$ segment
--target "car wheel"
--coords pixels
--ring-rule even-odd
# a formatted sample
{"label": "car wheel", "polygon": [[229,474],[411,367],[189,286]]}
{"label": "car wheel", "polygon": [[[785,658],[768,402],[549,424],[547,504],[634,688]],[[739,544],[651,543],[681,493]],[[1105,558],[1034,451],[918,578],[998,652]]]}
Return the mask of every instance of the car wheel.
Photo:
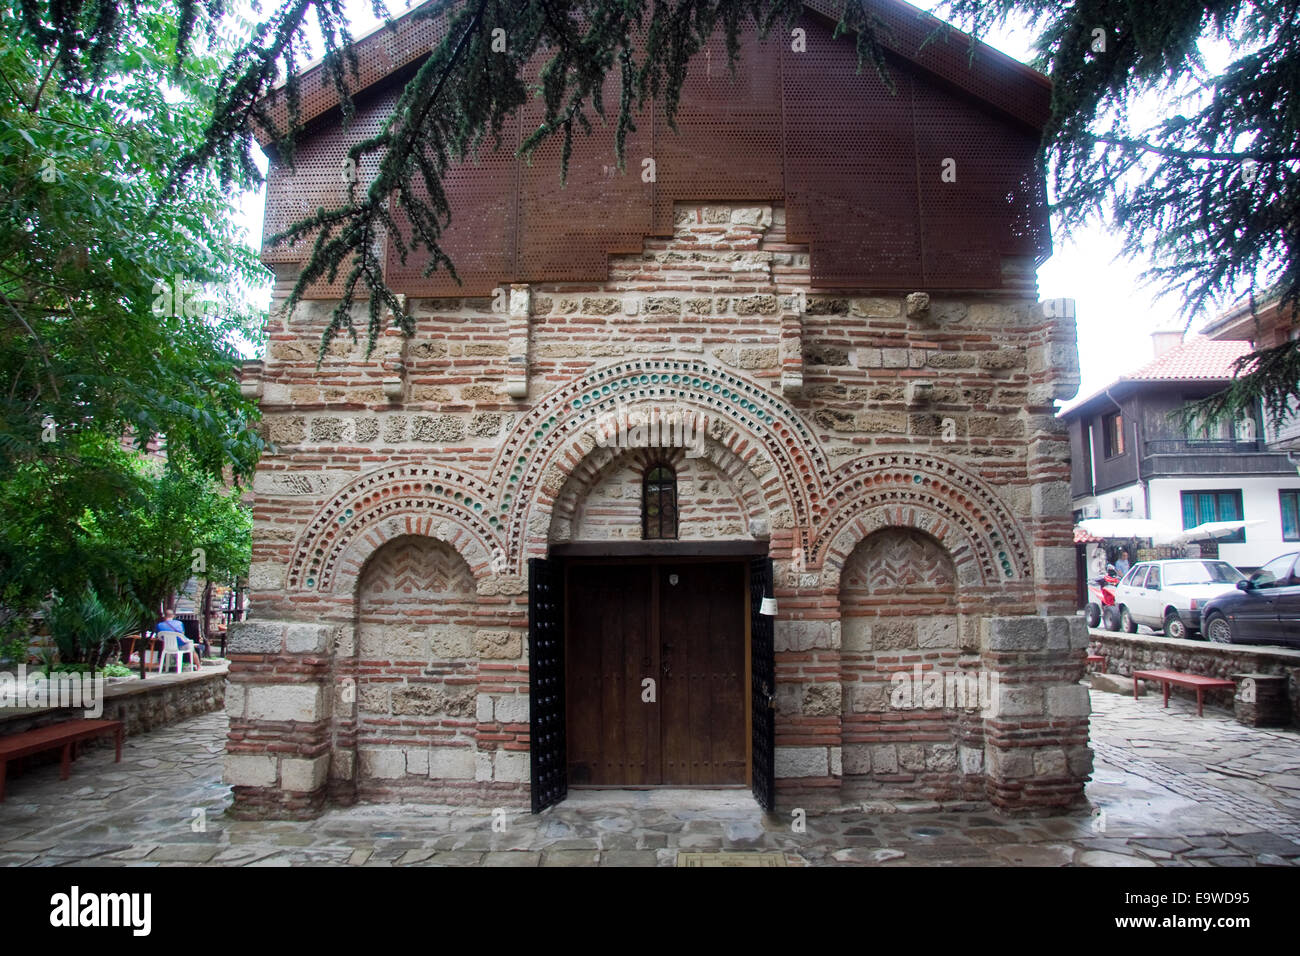
{"label": "car wheel", "polygon": [[1223,614],[1216,613],[1211,615],[1205,626],[1205,634],[1211,642],[1226,644],[1233,643],[1233,634],[1231,624]]}
{"label": "car wheel", "polygon": [[1086,624],[1090,628],[1097,628],[1101,619],[1101,608],[1095,603],[1090,603],[1086,606],[1085,613]]}
{"label": "car wheel", "polygon": [[1133,618],[1129,609],[1125,605],[1120,612],[1120,629],[1128,633],[1136,633],[1138,629],[1138,625]]}
{"label": "car wheel", "polygon": [[1164,623],[1164,628],[1165,636],[1174,639],[1186,639],[1188,635],[1188,630],[1186,625],[1181,619],[1177,611],[1171,608],[1166,613]]}

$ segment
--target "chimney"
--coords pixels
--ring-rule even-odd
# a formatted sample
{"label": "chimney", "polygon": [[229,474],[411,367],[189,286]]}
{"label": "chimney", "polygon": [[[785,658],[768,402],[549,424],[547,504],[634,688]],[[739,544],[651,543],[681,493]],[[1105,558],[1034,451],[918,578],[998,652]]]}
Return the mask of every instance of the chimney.
{"label": "chimney", "polygon": [[1154,349],[1154,358],[1158,358],[1170,350],[1183,344],[1184,330],[1158,330],[1151,333]]}

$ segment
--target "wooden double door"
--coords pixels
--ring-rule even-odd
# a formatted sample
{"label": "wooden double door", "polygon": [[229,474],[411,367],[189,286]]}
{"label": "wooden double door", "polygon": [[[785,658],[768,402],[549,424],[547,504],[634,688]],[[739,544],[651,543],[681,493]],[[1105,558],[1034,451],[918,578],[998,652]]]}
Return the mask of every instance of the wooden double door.
{"label": "wooden double door", "polygon": [[748,585],[745,561],[661,559],[639,561],[569,562],[566,571],[566,723],[568,784],[576,786],[724,786],[750,783]]}

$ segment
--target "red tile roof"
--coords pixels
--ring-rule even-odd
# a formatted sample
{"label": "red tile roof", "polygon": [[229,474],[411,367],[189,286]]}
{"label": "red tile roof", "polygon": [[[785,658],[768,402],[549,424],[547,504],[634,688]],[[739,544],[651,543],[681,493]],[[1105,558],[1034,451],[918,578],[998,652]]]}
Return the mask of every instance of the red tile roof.
{"label": "red tile roof", "polygon": [[1151,362],[1136,371],[1119,377],[1121,381],[1195,380],[1229,379],[1233,377],[1233,361],[1253,350],[1247,341],[1215,340],[1197,337],[1169,350]]}

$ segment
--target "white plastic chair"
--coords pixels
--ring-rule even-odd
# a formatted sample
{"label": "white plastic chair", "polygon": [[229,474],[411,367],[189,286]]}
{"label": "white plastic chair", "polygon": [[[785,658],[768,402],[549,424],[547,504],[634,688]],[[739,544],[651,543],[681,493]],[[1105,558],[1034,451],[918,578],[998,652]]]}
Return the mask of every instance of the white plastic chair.
{"label": "white plastic chair", "polygon": [[156,632],[163,640],[163,648],[159,658],[158,672],[162,673],[169,656],[176,656],[176,673],[181,674],[183,658],[188,655],[191,660],[191,667],[197,669],[197,651],[194,645],[190,644],[184,648],[180,647],[178,639],[181,635],[175,631],[168,630]]}

